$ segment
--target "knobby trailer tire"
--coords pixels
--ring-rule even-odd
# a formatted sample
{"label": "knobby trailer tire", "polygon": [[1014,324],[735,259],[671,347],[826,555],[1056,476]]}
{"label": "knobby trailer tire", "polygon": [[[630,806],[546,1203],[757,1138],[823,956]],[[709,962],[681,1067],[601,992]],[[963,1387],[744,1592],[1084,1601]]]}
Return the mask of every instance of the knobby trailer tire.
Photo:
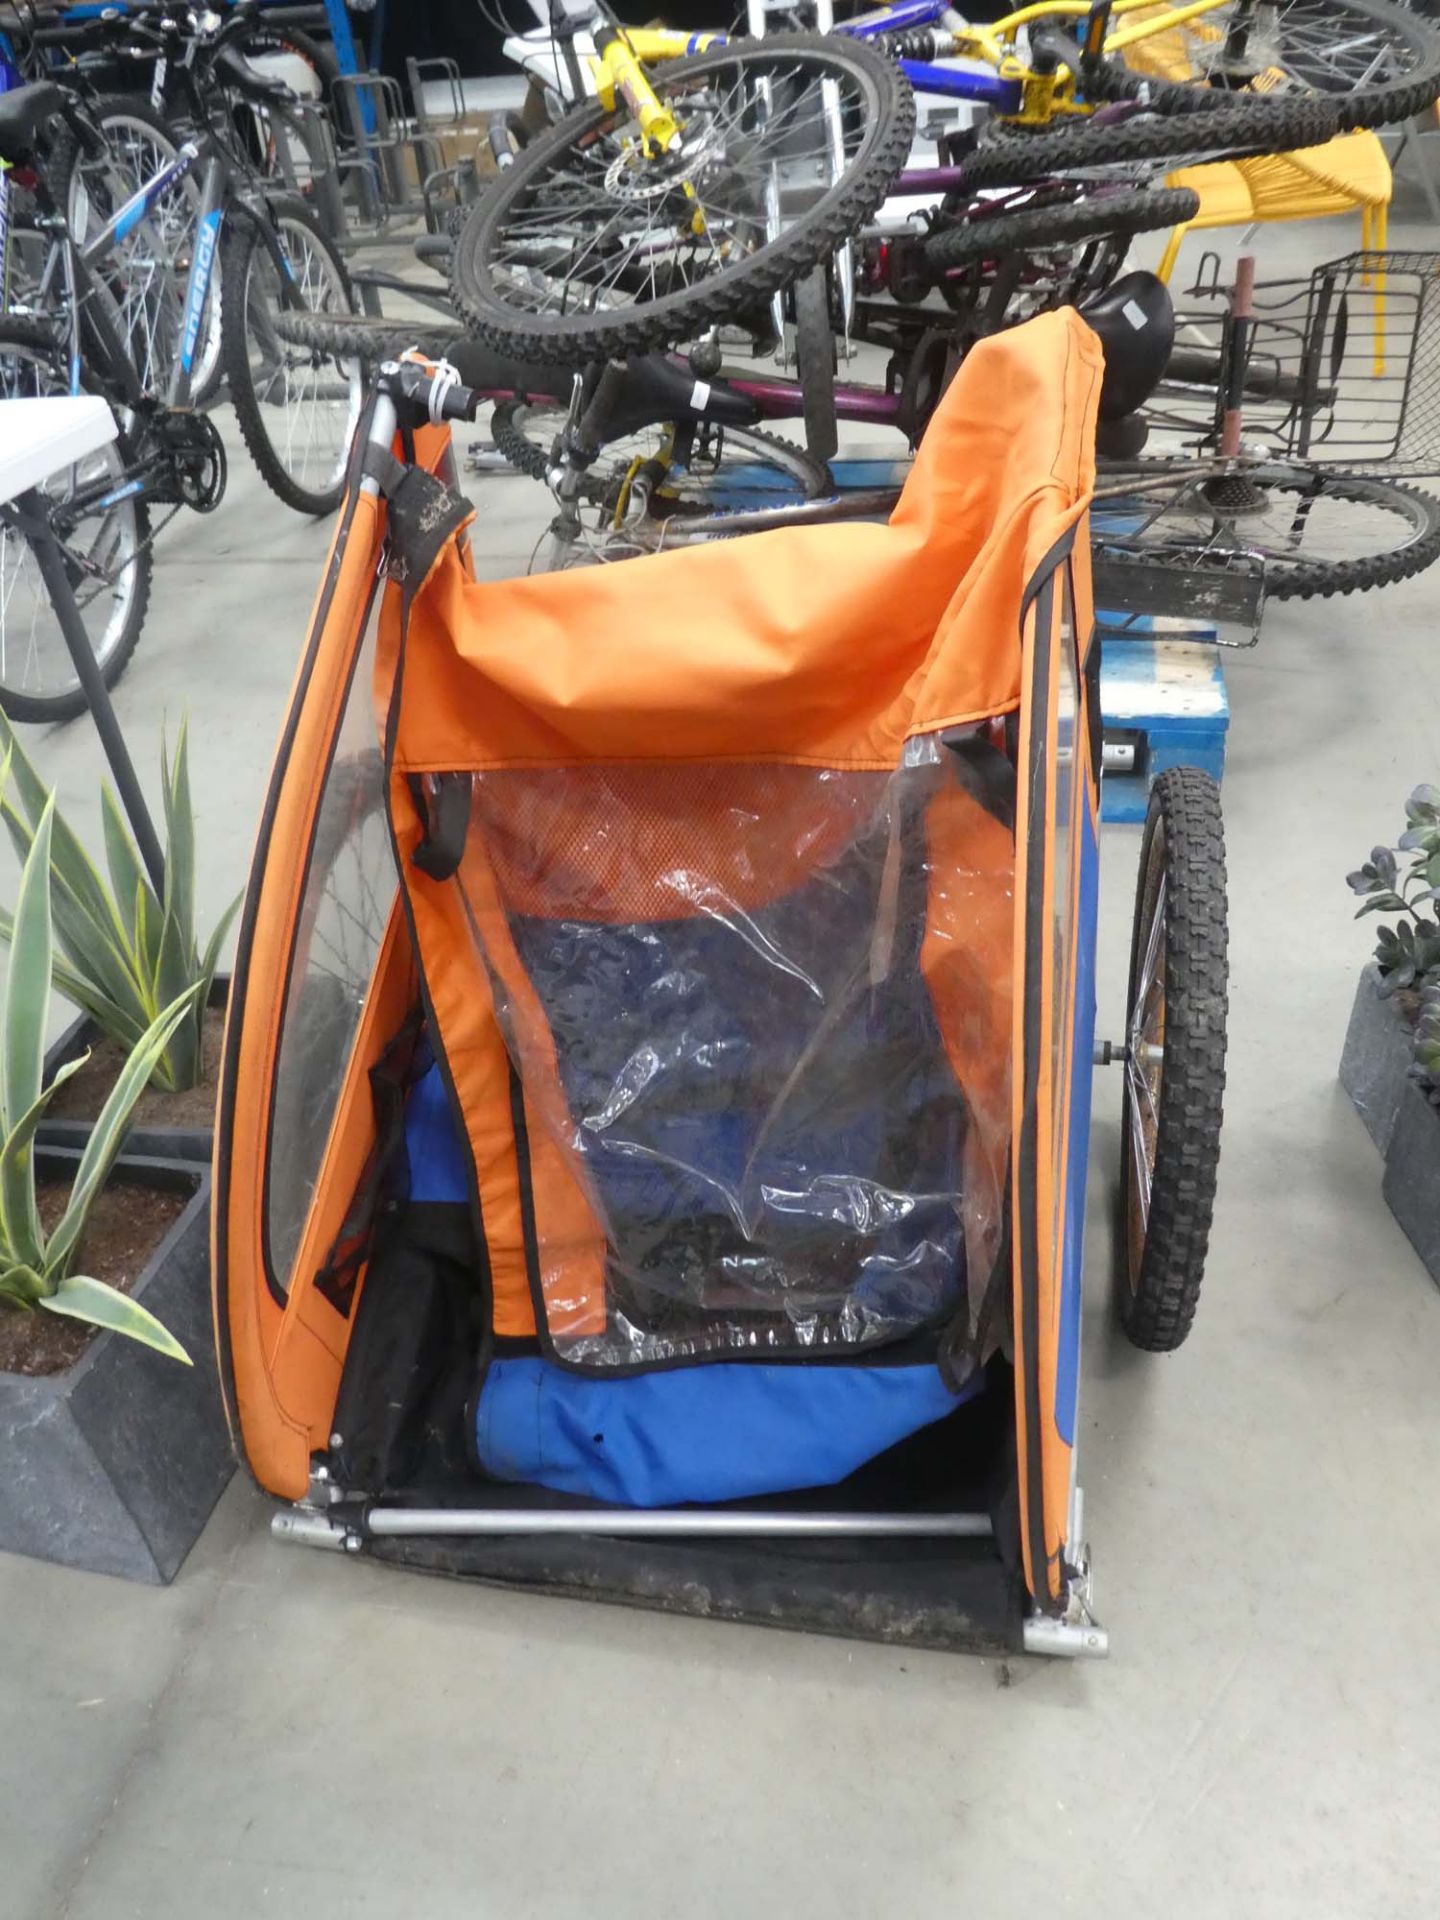
{"label": "knobby trailer tire", "polygon": [[1127,1066],[1123,1116],[1118,1305],[1121,1324],[1132,1344],[1151,1352],[1178,1349],[1191,1329],[1201,1290],[1217,1182],[1224,1087],[1228,977],[1225,853],[1219,789],[1202,770],[1184,765],[1161,772],[1152,787],[1141,850],[1127,1005],[1127,1034],[1133,1033],[1136,991],[1163,880],[1163,1062],[1147,1223],[1136,1260],[1130,1236],[1133,1204],[1131,1076]]}

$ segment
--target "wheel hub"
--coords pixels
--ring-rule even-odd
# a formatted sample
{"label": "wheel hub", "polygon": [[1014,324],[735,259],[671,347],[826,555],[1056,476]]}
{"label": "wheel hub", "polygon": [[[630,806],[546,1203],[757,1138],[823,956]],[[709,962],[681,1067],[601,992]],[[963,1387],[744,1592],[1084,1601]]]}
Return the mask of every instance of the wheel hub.
{"label": "wheel hub", "polygon": [[1219,516],[1229,519],[1236,519],[1265,512],[1269,505],[1269,495],[1247,476],[1241,473],[1229,473],[1207,479],[1200,489],[1208,507]]}

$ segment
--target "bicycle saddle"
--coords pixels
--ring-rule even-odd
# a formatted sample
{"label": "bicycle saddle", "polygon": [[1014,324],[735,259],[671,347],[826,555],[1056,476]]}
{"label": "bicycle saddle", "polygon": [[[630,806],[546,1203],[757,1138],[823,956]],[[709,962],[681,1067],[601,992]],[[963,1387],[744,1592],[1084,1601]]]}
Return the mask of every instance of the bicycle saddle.
{"label": "bicycle saddle", "polygon": [[1101,341],[1105,359],[1100,404],[1101,422],[1117,420],[1140,409],[1157,387],[1167,368],[1174,342],[1175,326],[1174,310],[1166,287],[1152,272],[1137,270],[1118,278],[1106,291],[1083,304],[1078,311]]}
{"label": "bicycle saddle", "polygon": [[[756,416],[753,401],[727,387],[722,375],[713,384],[698,377],[683,360],[654,352],[630,357],[603,429],[606,440],[613,440],[663,422],[700,421],[739,426],[753,425]],[[478,342],[458,339],[446,349],[463,382],[484,391],[510,391],[568,399],[575,370],[561,365],[522,362],[495,352]]]}
{"label": "bicycle saddle", "polygon": [[716,385],[697,376],[685,361],[656,352],[631,357],[626,363],[626,376],[607,428],[610,437],[617,438],[650,425],[668,421],[703,420],[725,425],[751,425],[756,417],[753,402],[726,386],[722,378]]}
{"label": "bicycle saddle", "polygon": [[64,88],[51,81],[40,81],[0,94],[0,158],[12,164],[24,164],[35,155],[39,130],[67,104],[69,97]]}

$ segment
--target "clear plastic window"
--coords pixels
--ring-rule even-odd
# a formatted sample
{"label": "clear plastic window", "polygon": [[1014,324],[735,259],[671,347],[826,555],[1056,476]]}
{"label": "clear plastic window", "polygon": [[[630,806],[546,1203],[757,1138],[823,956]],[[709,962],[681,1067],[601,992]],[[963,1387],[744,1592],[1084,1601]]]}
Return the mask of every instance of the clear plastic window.
{"label": "clear plastic window", "polygon": [[378,954],[398,887],[385,808],[383,760],[375,739],[372,684],[379,592],[373,598],[317,815],[296,931],[275,1076],[266,1194],[267,1249],[272,1277],[286,1291]]}
{"label": "clear plastic window", "polygon": [[474,776],[470,841],[457,881],[523,1089],[533,1181],[536,1254],[547,1333],[562,1357],[603,1367],[731,1355],[859,1351],[954,1321],[989,1278],[988,1258],[999,1244],[1008,1110],[1013,834],[970,789],[968,763],[936,741],[892,773],[749,763],[612,765],[501,771]]}

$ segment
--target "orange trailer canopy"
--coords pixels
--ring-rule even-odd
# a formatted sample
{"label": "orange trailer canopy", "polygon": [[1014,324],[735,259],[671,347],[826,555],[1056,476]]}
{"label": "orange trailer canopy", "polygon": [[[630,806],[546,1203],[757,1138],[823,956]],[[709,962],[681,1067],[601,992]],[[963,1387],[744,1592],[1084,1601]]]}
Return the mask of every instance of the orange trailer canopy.
{"label": "orange trailer canopy", "polygon": [[[1076,1004],[1088,990],[1086,890],[1095,830],[1095,728],[1086,539],[1101,350],[1078,316],[1062,311],[980,344],[951,383],[889,523],[809,525],[596,569],[487,583],[473,577],[443,429],[416,435],[412,465],[437,476],[423,502],[352,488],[314,618],[262,825],[234,975],[215,1164],[216,1321],[240,1445],[262,1485],[294,1500],[326,1445],[365,1264],[374,1182],[395,1076],[423,1015],[469,1149],[492,1333],[534,1337],[560,1363],[601,1375],[704,1358],[864,1354],[923,1325],[938,1329],[957,1374],[1014,1340],[1025,1575],[1042,1606],[1064,1597],[1073,1378],[1070,1129],[1079,1094]],[[696,981],[754,963],[777,1018],[775,1049],[745,1071],[772,1078],[763,1132],[792,1143],[862,1083],[928,1145],[872,1192],[814,1165],[791,1193],[719,1158],[690,1169],[717,1191],[726,1223],[708,1267],[632,1217],[634,1166],[663,1152],[640,1124],[652,1079],[626,1082],[627,1128],[577,1118],[576,1065],[599,1025],[650,1018],[676,972],[637,1011],[630,941],[684,954]],[[548,956],[588,940],[595,994],[583,1006],[556,988]],[[860,1253],[849,1266],[815,1227],[819,1194]],[[674,1162],[687,1120],[666,1110],[663,1153]],[[992,1277],[1004,1267],[1013,1311],[999,1314]],[[646,1045],[658,1061],[674,1032],[660,1020]]]}

